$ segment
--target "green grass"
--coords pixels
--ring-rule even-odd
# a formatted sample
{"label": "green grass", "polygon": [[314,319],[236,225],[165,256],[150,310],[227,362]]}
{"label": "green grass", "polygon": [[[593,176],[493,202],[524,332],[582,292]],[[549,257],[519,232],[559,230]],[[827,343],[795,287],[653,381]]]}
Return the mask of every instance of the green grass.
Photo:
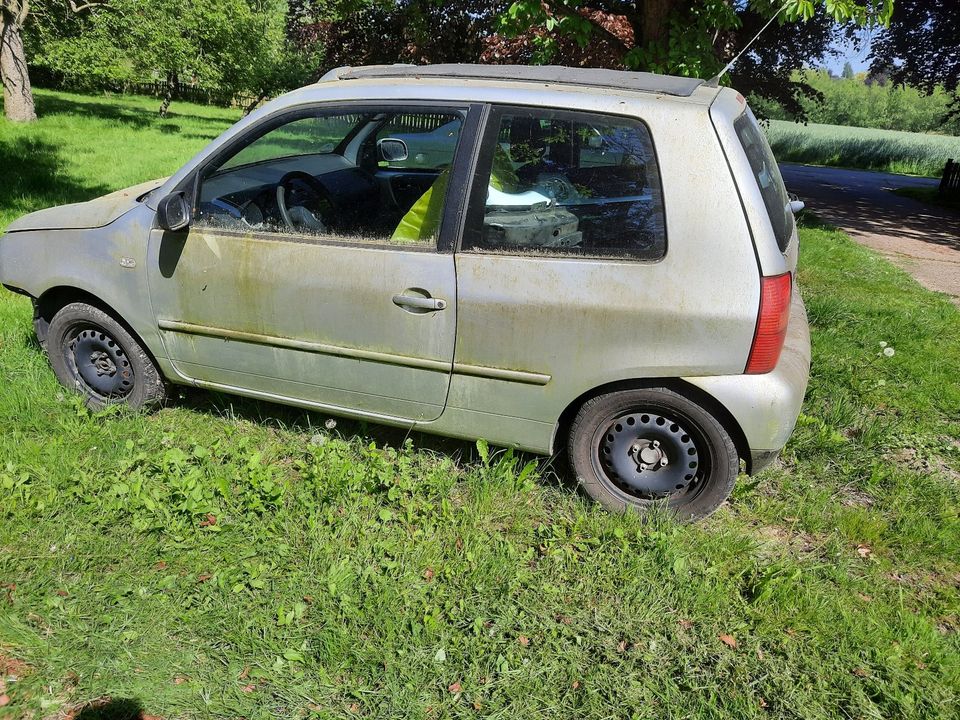
{"label": "green grass", "polygon": [[[957,718],[960,705],[960,386],[960,316],[953,306],[839,232],[809,226],[802,229],[801,281],[813,326],[814,368],[804,412],[781,464],[753,479],[742,478],[729,505],[698,527],[602,513],[532,458],[342,421],[330,432],[319,415],[192,390],[164,410],[138,415],[118,408],[92,415],[56,382],[32,334],[28,301],[7,292],[0,298],[0,667],[15,659],[28,664],[5,679],[9,700],[0,717],[56,717],[107,695],[110,711],[179,717],[804,718]],[[150,103],[126,99],[81,106],[72,132],[70,115],[49,116],[29,129],[0,124],[0,146],[15,162],[1,166],[20,192],[0,194],[4,222],[19,211],[172,172],[203,140],[182,135],[217,131],[224,118],[201,119],[208,109],[180,106],[180,132],[165,132]],[[61,162],[45,183],[21,149],[41,135]],[[136,158],[115,155],[123,143],[146,149]],[[82,97],[42,93],[41,98],[82,105]]]}
{"label": "green grass", "polygon": [[781,161],[872,170],[903,174],[937,177],[941,175],[947,159],[960,157],[960,137],[830,125],[809,124],[805,126],[789,121],[771,120],[766,132],[777,159]]}
{"label": "green grass", "polygon": [[926,203],[960,211],[960,195],[950,196],[942,195],[937,188],[917,187],[892,188],[892,193],[905,197],[911,198]]}
{"label": "green grass", "polygon": [[0,121],[0,172],[3,178],[0,194],[0,229],[25,212],[62,203],[81,201],[120,187],[170,174],[241,116],[238,110],[174,102],[167,119],[160,118],[157,112],[159,101],[154,98],[129,96],[88,96],[37,89],[35,93],[39,122],[26,126]]}

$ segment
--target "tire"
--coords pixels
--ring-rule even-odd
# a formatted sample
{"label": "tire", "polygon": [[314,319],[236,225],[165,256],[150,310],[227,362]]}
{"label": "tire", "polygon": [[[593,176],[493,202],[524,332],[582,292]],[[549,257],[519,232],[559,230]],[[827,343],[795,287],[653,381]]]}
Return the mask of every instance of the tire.
{"label": "tire", "polygon": [[674,391],[664,388],[649,388],[614,392],[593,398],[583,404],[571,425],[568,446],[569,462],[578,482],[590,497],[612,512],[622,512],[629,509],[646,511],[658,504],[682,519],[690,522],[710,515],[729,497],[739,471],[739,455],[730,436],[718,421],[701,407]]}
{"label": "tire", "polygon": [[50,323],[45,344],[52,368],[62,385],[83,394],[86,406],[92,410],[103,409],[106,405],[124,402],[134,408],[150,407],[161,404],[166,397],[166,387],[158,369],[143,348],[120,323],[103,311],[93,306],[80,302],[67,305],[57,312]]}

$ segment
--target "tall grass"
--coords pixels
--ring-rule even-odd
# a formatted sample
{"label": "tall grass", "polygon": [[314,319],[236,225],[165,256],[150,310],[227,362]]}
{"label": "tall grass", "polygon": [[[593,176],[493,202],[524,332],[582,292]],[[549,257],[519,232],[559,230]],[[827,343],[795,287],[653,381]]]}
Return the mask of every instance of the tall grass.
{"label": "tall grass", "polygon": [[830,125],[809,124],[804,126],[790,121],[770,120],[767,135],[778,160],[829,166],[866,169],[902,174],[939,177],[948,158],[960,158],[960,137]]}

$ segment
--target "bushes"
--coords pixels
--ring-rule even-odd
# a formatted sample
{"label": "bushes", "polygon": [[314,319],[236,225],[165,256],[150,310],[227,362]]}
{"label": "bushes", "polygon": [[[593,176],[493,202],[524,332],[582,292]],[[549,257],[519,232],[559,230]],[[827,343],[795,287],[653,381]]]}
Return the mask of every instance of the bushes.
{"label": "bushes", "polygon": [[[876,82],[868,84],[863,74],[851,79],[832,78],[824,71],[806,71],[802,78],[823,95],[823,103],[808,99],[801,101],[809,122],[813,123],[916,132],[960,135],[960,117],[947,118],[951,109],[952,96],[942,89],[927,97],[916,88]],[[781,107],[753,99],[752,103],[764,114],[772,119],[793,120]]]}

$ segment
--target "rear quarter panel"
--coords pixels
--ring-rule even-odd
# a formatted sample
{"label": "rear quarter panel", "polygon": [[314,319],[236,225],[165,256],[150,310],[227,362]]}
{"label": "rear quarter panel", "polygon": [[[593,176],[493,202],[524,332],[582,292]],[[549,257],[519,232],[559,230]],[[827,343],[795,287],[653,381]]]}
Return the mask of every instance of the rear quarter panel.
{"label": "rear quarter panel", "polygon": [[[550,450],[555,423],[569,403],[592,388],[620,380],[742,374],[755,329],[759,297],[759,274],[755,252],[733,180],[705,106],[653,98],[619,104],[615,112],[639,118],[648,124],[655,145],[662,178],[668,246],[664,259],[654,262],[472,253],[458,253],[458,340],[448,408],[451,418],[483,413],[536,421],[542,437],[523,443],[532,449]],[[506,368],[550,376],[545,386],[458,374],[457,365]],[[600,103],[579,105],[577,109],[609,113]]]}

